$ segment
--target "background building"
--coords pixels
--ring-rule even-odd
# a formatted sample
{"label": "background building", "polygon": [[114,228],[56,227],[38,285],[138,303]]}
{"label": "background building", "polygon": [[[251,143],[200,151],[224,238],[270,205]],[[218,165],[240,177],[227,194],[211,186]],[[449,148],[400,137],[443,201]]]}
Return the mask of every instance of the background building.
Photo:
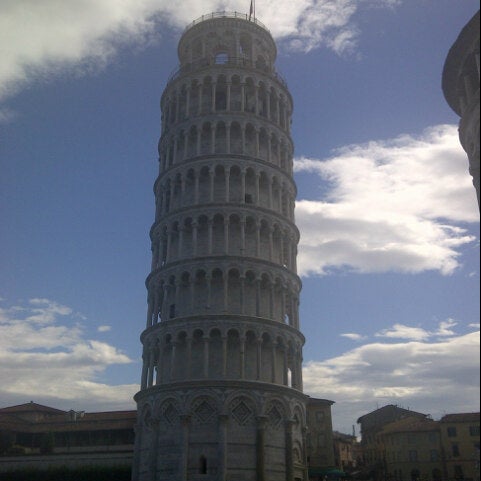
{"label": "background building", "polygon": [[275,69],[276,45],[268,30],[253,18],[235,13],[205,15],[185,29],[178,46],[180,66],[168,83],[161,98],[162,132],[159,144],[159,175],[155,183],[156,215],[151,231],[153,268],[146,282],[148,293],[147,326],[141,337],[143,348],[143,368],[140,392],[135,397],[138,407],[133,475],[134,481],[183,481],[192,479],[259,481],[306,481],[306,397],[302,392],[302,348],[305,340],[299,330],[298,302],[301,283],[296,273],[296,258],[299,233],[294,223],[296,188],[293,178],[293,144],[290,135],[292,100],[285,83]]}
{"label": "background building", "polygon": [[444,451],[445,469],[445,479],[450,480],[468,480],[479,481],[480,477],[479,457],[480,455],[480,413],[461,413],[459,414],[449,414],[444,416],[439,422],[441,439]]}
{"label": "background building", "polygon": [[43,469],[65,466],[72,468],[91,466],[112,467],[122,467],[129,472],[133,457],[134,432],[133,428],[136,420],[136,411],[121,411],[89,413],[72,411],[64,411],[30,402],[30,403],[0,409],[0,473],[28,468]]}
{"label": "background building", "polygon": [[480,413],[462,413],[445,415],[440,421],[434,421],[427,415],[389,405],[359,418],[362,428],[362,446],[365,465],[363,469],[364,475],[375,480],[383,480],[387,479],[401,481],[432,480],[452,481],[456,480],[479,481]]}
{"label": "background building", "polygon": [[307,459],[309,470],[309,479],[315,481],[320,478],[324,479],[328,473],[336,467],[334,452],[333,436],[331,411],[332,401],[320,399],[310,399],[307,406],[307,424],[308,428],[307,437]]}
{"label": "background building", "polygon": [[395,405],[387,405],[361,417],[357,421],[361,428],[361,443],[363,455],[363,461],[365,465],[370,467],[373,472],[380,473],[384,471],[384,458],[380,440],[379,434],[385,426],[393,422],[408,418],[425,419],[427,415],[399,407]]}
{"label": "background building", "polygon": [[428,418],[409,417],[386,425],[378,434],[383,463],[383,478],[398,481],[409,481],[424,480],[441,481],[443,477],[443,467],[441,437],[438,423]]}

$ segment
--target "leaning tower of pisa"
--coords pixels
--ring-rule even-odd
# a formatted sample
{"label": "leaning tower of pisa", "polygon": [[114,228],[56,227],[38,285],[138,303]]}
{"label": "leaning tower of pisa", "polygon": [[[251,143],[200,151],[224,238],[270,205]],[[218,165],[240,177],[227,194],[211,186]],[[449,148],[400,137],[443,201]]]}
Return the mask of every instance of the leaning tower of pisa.
{"label": "leaning tower of pisa", "polygon": [[293,103],[286,85],[275,69],[276,45],[268,30],[258,21],[235,12],[205,15],[187,27],[178,44],[179,67],[171,76],[161,98],[162,131],[159,143],[159,174],[154,186],[157,213],[150,234],[152,245],[152,269],[146,281],[148,293],[147,325],[142,334],[143,362],[141,389],[135,397],[138,407],[133,475],[134,481],[306,481],[305,439],[306,397],[302,391],[302,347],[305,341],[299,330],[298,306],[301,283],[296,273],[296,258],[299,233],[294,222],[296,187],[293,178],[293,144],[289,133]]}

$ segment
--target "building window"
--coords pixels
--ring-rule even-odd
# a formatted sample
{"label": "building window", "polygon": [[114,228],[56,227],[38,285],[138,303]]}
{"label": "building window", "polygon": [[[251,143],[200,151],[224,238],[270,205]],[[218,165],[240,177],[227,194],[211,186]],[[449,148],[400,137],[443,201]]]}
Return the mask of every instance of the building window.
{"label": "building window", "polygon": [[454,468],[454,475],[455,479],[460,479],[458,480],[464,479],[464,475],[463,471],[462,466],[458,465],[455,465]]}
{"label": "building window", "polygon": [[409,453],[409,461],[413,462],[417,462],[418,460],[418,454],[417,450],[410,450]]}
{"label": "building window", "polygon": [[324,412],[322,411],[317,411],[316,414],[316,421],[319,422],[323,422],[324,420]]}
{"label": "building window", "polygon": [[452,447],[452,456],[454,457],[458,457],[460,456],[460,452],[459,447],[457,444],[453,444]]}
{"label": "building window", "polygon": [[326,441],[325,434],[322,433],[318,435],[318,447],[325,447],[326,445]]}
{"label": "building window", "polygon": [[448,427],[447,429],[447,433],[448,437],[456,437],[457,435],[457,431],[456,427]]}
{"label": "building window", "polygon": [[417,469],[413,469],[411,472],[411,480],[414,481],[418,481],[420,478],[420,471]]}
{"label": "building window", "polygon": [[430,460],[434,462],[439,461],[439,454],[438,450],[434,449],[432,450],[430,450]]}
{"label": "building window", "polygon": [[480,436],[480,427],[479,425],[477,426],[470,426],[469,428],[469,432],[471,436]]}
{"label": "building window", "polygon": [[432,477],[433,481],[441,481],[442,479],[442,474],[440,469],[434,469],[432,472]]}
{"label": "building window", "polygon": [[207,460],[205,456],[201,456],[199,460],[199,474],[207,474]]}

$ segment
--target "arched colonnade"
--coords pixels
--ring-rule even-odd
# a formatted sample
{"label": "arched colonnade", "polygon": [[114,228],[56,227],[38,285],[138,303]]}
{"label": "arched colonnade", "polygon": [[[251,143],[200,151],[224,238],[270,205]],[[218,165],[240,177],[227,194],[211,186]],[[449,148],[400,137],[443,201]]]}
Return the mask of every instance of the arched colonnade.
{"label": "arched colonnade", "polygon": [[[169,128],[178,123],[197,116],[222,113],[247,113],[256,115],[278,126],[286,132],[290,131],[292,108],[292,103],[283,85],[267,77],[260,79],[253,76],[234,74],[219,73],[217,76],[211,75],[195,78],[184,78],[178,82],[172,82],[172,85],[165,90],[161,100],[162,120],[162,133],[166,132]],[[217,68],[225,71],[226,66],[222,65],[211,66],[210,71]]]}
{"label": "arched colonnade", "polygon": [[181,169],[172,172],[158,179],[155,186],[156,202],[156,219],[166,215],[176,209],[202,204],[213,203],[231,203],[251,205],[273,210],[293,221],[295,204],[296,189],[293,183],[281,174],[264,166],[240,166],[234,162],[215,162],[211,164],[202,164],[185,170]]}
{"label": "arched colonnade", "polygon": [[299,329],[299,295],[300,287],[297,282],[290,282],[287,278],[280,275],[276,276],[251,269],[232,267],[223,270],[219,267],[209,268],[204,267],[178,270],[171,269],[153,273],[147,281],[148,299],[147,329],[158,323],[170,319],[202,315],[237,315],[269,319]]}
{"label": "arched colonnade", "polygon": [[142,389],[157,385],[167,384],[176,381],[203,379],[215,380],[219,379],[259,381],[292,387],[302,391],[302,346],[299,338],[292,333],[281,332],[277,329],[266,327],[262,328],[246,325],[242,327],[225,325],[221,327],[213,326],[207,327],[200,324],[191,327],[159,330],[151,333],[148,340],[144,340]]}

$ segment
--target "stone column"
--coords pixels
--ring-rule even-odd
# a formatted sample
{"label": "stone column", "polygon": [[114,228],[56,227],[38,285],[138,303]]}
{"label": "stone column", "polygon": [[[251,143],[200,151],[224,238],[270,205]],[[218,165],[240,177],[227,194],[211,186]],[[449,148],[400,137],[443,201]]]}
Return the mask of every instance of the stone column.
{"label": "stone column", "polygon": [[187,361],[186,359],[187,365],[187,371],[186,373],[187,379],[190,379],[192,375],[192,339],[189,335],[186,339]]}
{"label": "stone column", "polygon": [[189,442],[190,420],[190,416],[184,415],[180,417],[182,429],[182,437],[181,462],[180,477],[181,481],[188,481],[188,469],[189,447]]}
{"label": "stone column", "polygon": [[[257,419],[257,440],[256,445],[257,461],[256,465],[257,470],[256,481],[268,481],[266,477],[266,472],[265,445],[266,441],[265,439],[265,435],[267,420],[267,416],[259,416]],[[293,481],[293,477],[289,480],[289,481]]]}
{"label": "stone column", "polygon": [[224,307],[224,312],[228,312],[228,285],[229,287],[228,278],[228,273],[229,272],[225,271],[223,273],[223,279],[224,297],[223,301]]}
{"label": "stone column", "polygon": [[240,278],[240,301],[241,311],[241,315],[244,315],[245,313],[245,276],[241,275]]}
{"label": "stone column", "polygon": [[227,371],[227,344],[228,340],[227,336],[223,335],[222,338],[222,377],[226,379]]}
{"label": "stone column", "polygon": [[[152,418],[152,431],[153,442],[150,447],[152,454],[158,452],[159,439],[159,424],[158,419]],[[151,455],[150,464],[150,475],[152,480],[155,480],[157,477],[157,463],[158,457],[154,455]]]}
{"label": "stone column", "polygon": [[241,336],[239,342],[240,340],[240,353],[239,351],[240,357],[240,377],[241,379],[245,379],[245,363],[246,361],[245,356],[246,342],[246,338],[245,336]]}
{"label": "stone column", "polygon": [[202,132],[202,128],[196,128],[196,132],[197,136],[196,141],[196,155],[201,155],[201,148]]}
{"label": "stone column", "polygon": [[207,308],[210,309],[211,305],[211,294],[212,290],[211,281],[211,277],[210,275],[206,275],[205,280],[206,278],[207,288]]}
{"label": "stone column", "polygon": [[272,383],[276,383],[277,373],[276,365],[277,357],[276,353],[277,347],[277,342],[273,341],[272,342],[271,350],[272,360],[272,366],[271,381]]}
{"label": "stone column", "polygon": [[148,387],[150,387],[153,385],[154,373],[154,363],[155,359],[154,355],[154,351],[152,347],[150,347],[148,356],[149,356],[148,380],[147,383]]}
{"label": "stone column", "polygon": [[216,82],[213,82],[212,85],[212,97],[211,108],[211,112],[215,113],[216,111]]}
{"label": "stone column", "polygon": [[274,254],[273,235],[273,229],[270,225],[269,227],[269,260],[272,262],[274,259]]}
{"label": "stone column", "polygon": [[256,205],[260,205],[260,173],[258,172],[256,172],[255,179],[255,193],[256,197],[255,201]]}
{"label": "stone column", "polygon": [[203,359],[204,365],[204,377],[207,378],[209,377],[209,344],[210,340],[208,336],[204,336],[204,361]]}
{"label": "stone column", "polygon": [[229,419],[229,415],[222,414],[218,416],[219,422],[219,464],[218,481],[225,481],[227,474],[227,424]]}
{"label": "stone column", "polygon": [[246,191],[246,170],[244,169],[242,169],[241,174],[241,203],[245,203]]}
{"label": "stone column", "polygon": [[257,360],[256,379],[260,381],[261,379],[262,359],[262,342],[263,342],[262,338],[258,338],[257,340],[256,338],[257,356]]}
{"label": "stone column", "polygon": [[173,341],[172,343],[172,347],[170,369],[170,379],[171,381],[175,379],[175,372],[177,361],[176,351],[177,349],[177,342]]}
{"label": "stone column", "polygon": [[183,256],[183,250],[184,238],[185,228],[184,226],[180,226],[179,229],[179,236],[178,255],[178,259],[181,259]]}
{"label": "stone column", "polygon": [[227,154],[230,154],[231,152],[231,124],[230,122],[226,122],[226,150]]}
{"label": "stone column", "polygon": [[286,451],[285,449],[286,457],[286,481],[292,481],[294,478],[294,469],[293,450],[294,446],[293,445],[293,424],[294,424],[292,420],[287,420],[285,430],[286,428]]}
{"label": "stone column", "polygon": [[199,202],[199,186],[200,176],[200,172],[195,172],[195,180],[194,200],[195,204],[198,204]]}
{"label": "stone column", "polygon": [[211,127],[211,147],[210,152],[211,154],[215,154],[216,150],[215,151],[216,141],[216,124],[215,126],[212,122]]}
{"label": "stone column", "polygon": [[209,170],[210,182],[210,192],[209,196],[210,202],[213,202],[214,200],[214,187],[215,171],[212,169]]}
{"label": "stone column", "polygon": [[226,217],[224,217],[224,253],[227,255],[229,252],[229,219],[226,215]]}
{"label": "stone column", "polygon": [[270,105],[271,101],[271,94],[270,89],[266,89],[266,93],[267,111],[267,117],[270,121],[271,111]]}
{"label": "stone column", "polygon": [[214,220],[210,219],[208,221],[208,254],[211,255],[212,255],[213,249],[213,221]]}
{"label": "stone column", "polygon": [[269,188],[268,195],[269,199],[268,200],[268,205],[269,209],[272,209],[273,207],[273,178],[271,178],[270,180],[269,178],[268,190]]}
{"label": "stone column", "polygon": [[143,360],[142,372],[141,381],[141,388],[142,390],[147,388],[148,376],[148,368],[149,362],[148,351],[147,353],[145,346],[142,358]]}
{"label": "stone column", "polygon": [[146,328],[148,328],[152,326],[153,324],[153,315],[154,303],[153,296],[151,295],[149,295],[148,300],[148,308],[147,315]]}
{"label": "stone column", "polygon": [[167,232],[167,243],[166,256],[166,260],[165,258],[166,263],[170,262],[171,258],[171,250],[172,232],[170,228]]}
{"label": "stone column", "polygon": [[192,227],[192,232],[193,240],[192,238],[193,246],[193,255],[196,256],[197,254],[197,250],[198,230],[198,224],[197,222],[193,222]]}
{"label": "stone column", "polygon": [[159,311],[160,297],[158,292],[154,292],[153,306],[152,317],[152,323],[157,325],[159,316]]}
{"label": "stone column", "polygon": [[230,202],[230,168],[225,168],[225,202],[228,203]]}
{"label": "stone column", "polygon": [[226,101],[226,111],[228,112],[230,111],[231,99],[231,82],[227,82],[227,86]]}

